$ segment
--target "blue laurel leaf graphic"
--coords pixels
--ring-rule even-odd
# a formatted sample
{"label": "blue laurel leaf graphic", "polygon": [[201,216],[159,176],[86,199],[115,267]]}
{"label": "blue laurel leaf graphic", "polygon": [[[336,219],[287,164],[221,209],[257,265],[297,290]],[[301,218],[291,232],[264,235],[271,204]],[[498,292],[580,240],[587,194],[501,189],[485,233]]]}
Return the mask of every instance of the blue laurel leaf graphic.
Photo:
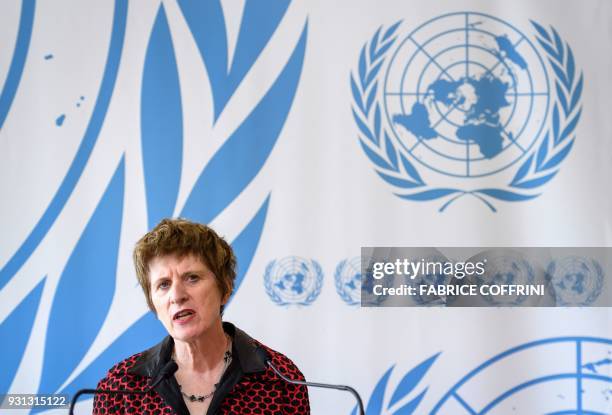
{"label": "blue laurel leaf graphic", "polygon": [[267,210],[269,205],[270,195],[268,196],[249,223],[232,243],[232,247],[240,265],[234,283],[234,288],[233,293],[237,292],[249,268],[260,240],[267,214]]}
{"label": "blue laurel leaf graphic", "polygon": [[557,166],[567,155],[573,146],[574,140],[571,140],[565,147],[554,156],[544,165],[543,170],[546,170],[551,169]]}
{"label": "blue laurel leaf graphic", "polygon": [[399,383],[392,396],[389,403],[389,407],[393,406],[397,402],[412,392],[417,385],[423,378],[438,357],[440,353],[437,353],[424,361],[415,367],[406,374]]}
{"label": "blue laurel leaf graphic", "polygon": [[3,395],[7,393],[22,359],[32,328],[46,279],[43,279],[21,302],[0,325],[0,338],[4,339],[0,356],[0,366],[2,370],[0,373],[0,391]]}
{"label": "blue laurel leaf graphic", "polygon": [[573,132],[576,127],[581,115],[581,110],[579,110],[575,116],[573,118],[563,130],[559,138],[558,143],[562,142]]}
{"label": "blue laurel leaf graphic", "polygon": [[375,164],[383,169],[388,170],[393,170],[391,165],[385,160],[372,150],[362,141],[359,142],[366,153],[366,154],[370,159]]}
{"label": "blue laurel leaf graphic", "polygon": [[575,63],[574,56],[572,51],[569,47],[569,44],[567,47],[567,51],[568,57],[566,67],[568,83],[568,86],[572,85],[574,80],[575,72]]}
{"label": "blue laurel leaf graphic", "polygon": [[575,108],[580,98],[582,93],[583,83],[583,78],[582,73],[581,75],[578,82],[572,95],[570,106],[571,108]]}
{"label": "blue laurel leaf graphic", "polygon": [[133,354],[135,350],[145,350],[151,347],[168,334],[159,321],[152,312],[147,312],[124,332],[90,364],[69,384],[58,393],[72,395],[84,385],[94,385],[105,376],[107,370],[113,365],[127,356]]}
{"label": "blue laurel leaf graphic", "polygon": [[523,201],[533,199],[539,195],[528,195],[506,190],[500,189],[478,189],[473,192],[480,193],[501,200],[514,202],[519,201]]}
{"label": "blue laurel leaf graphic", "polygon": [[354,109],[352,112],[355,120],[359,128],[364,135],[373,143],[377,145],[378,145],[378,141],[376,140],[372,134],[369,129],[361,119],[355,112]]}
{"label": "blue laurel leaf graphic", "polygon": [[552,68],[556,75],[558,79],[560,79],[563,84],[565,88],[568,88],[568,81],[566,75],[563,70],[561,66],[557,62],[553,61],[550,61],[551,65]]}
{"label": "blue laurel leaf graphic", "polygon": [[231,203],[235,198],[251,181],[262,167],[277,140],[289,112],[297,87],[301,72],[306,44],[307,24],[305,24],[298,44],[279,76],[266,94],[249,115],[217,152],[201,173],[188,198],[181,215],[200,222],[208,223],[223,209]]}
{"label": "blue laurel leaf graphic", "polygon": [[376,137],[376,142],[380,142],[381,130],[381,121],[380,108],[378,104],[377,104],[374,111],[374,133]]}
{"label": "blue laurel leaf graphic", "polygon": [[391,185],[403,188],[410,189],[421,186],[420,183],[413,182],[406,179],[396,177],[388,175],[379,171],[376,172],[380,177]]}
{"label": "blue laurel leaf graphic", "polygon": [[522,180],[528,172],[532,164],[534,155],[532,154],[521,166],[514,177],[510,185],[514,185]]}
{"label": "blue laurel leaf graphic", "polygon": [[158,11],[149,41],[144,66],[141,107],[142,152],[147,202],[149,228],[153,228],[162,218],[172,215],[176,201],[180,181],[182,158],[182,141],[183,137],[181,97],[177,66],[170,32],[163,4]]}
{"label": "blue laurel leaf graphic", "polygon": [[393,38],[387,43],[381,46],[377,53],[373,56],[374,60],[376,60],[383,56],[393,44],[395,40],[395,38]]}
{"label": "blue laurel leaf graphic", "polygon": [[552,40],[545,29],[539,24],[536,22],[532,20],[529,20],[536,29],[540,35],[542,37],[549,42],[552,42]]}
{"label": "blue laurel leaf graphic", "polygon": [[228,58],[226,28],[222,7],[219,0],[203,1],[179,0],[178,4],[191,32],[207,70],[213,95],[215,120],[222,111],[227,99],[225,91],[225,86],[228,69]]}
{"label": "blue laurel leaf graphic", "polygon": [[453,194],[460,192],[459,190],[450,188],[438,188],[424,191],[412,194],[400,195],[402,194],[395,194],[399,197],[405,199],[418,201],[433,200],[437,199]]}
{"label": "blue laurel leaf graphic", "polygon": [[396,411],[395,410],[394,415],[412,415],[422,400],[425,395],[427,391],[426,387],[417,397],[413,399]]}
{"label": "blue laurel leaf graphic", "polygon": [[[122,158],[107,188],[75,247],[61,275],[50,313],[45,349],[43,368],[39,391],[45,393],[54,393],[80,361],[91,345],[106,317],[114,294],[119,240],[123,207],[124,189],[124,162]],[[67,343],[66,334],[78,331],[79,336],[73,336]]]}
{"label": "blue laurel leaf graphic", "polygon": [[[365,44],[361,51],[359,59],[358,69],[359,77],[362,82],[365,81],[366,77],[366,61],[365,57],[366,51],[366,47]],[[364,83],[364,91],[367,89],[368,85]]]}
{"label": "blue laurel leaf graphic", "polygon": [[421,185],[424,185],[424,183],[420,176],[418,172],[414,167],[403,154],[400,153],[400,158],[405,171],[412,178]]}
{"label": "blue laurel leaf graphic", "polygon": [[368,77],[366,79],[366,85],[369,85],[375,79],[378,74],[379,71],[382,66],[383,61],[381,61],[373,67],[368,75]]}
{"label": "blue laurel leaf graphic", "polygon": [[49,205],[26,239],[0,271],[0,290],[13,277],[38,246],[59,215],[73,191],[83,171],[96,142],[108,108],[116,80],[124,39],[127,11],[127,0],[116,0],[115,4],[109,51],[99,92],[90,120],[81,143],[69,168],[63,180]]}
{"label": "blue laurel leaf graphic", "polygon": [[5,82],[3,87],[0,91],[0,131],[5,121],[19,85],[24,68],[26,58],[29,48],[35,9],[35,0],[23,0],[21,9],[19,25],[15,47]]}
{"label": "blue laurel leaf graphic", "polygon": [[399,21],[397,22],[388,28],[383,37],[383,42],[387,41],[395,32],[401,23],[401,21]]}
{"label": "blue laurel leaf graphic", "polygon": [[[395,415],[409,415],[413,414],[427,392],[427,388],[399,408],[395,409],[394,406],[411,394],[427,373],[439,355],[441,353],[437,353],[421,363],[406,374],[399,383],[386,407],[385,413],[392,413]],[[377,383],[368,402],[366,411],[366,415],[379,415],[383,414],[383,405],[384,397],[388,384],[389,378],[394,366],[391,366],[385,373]],[[352,411],[352,415],[357,413],[356,405]]]}
{"label": "blue laurel leaf graphic", "polygon": [[555,171],[543,177],[528,180],[514,185],[514,187],[525,189],[530,189],[541,186],[542,185],[546,183],[550,180],[556,175],[557,171]]}
{"label": "blue laurel leaf graphic", "polygon": [[[230,97],[261,53],[280,23],[286,12],[290,2],[286,2],[273,0],[260,0],[256,2],[247,1],[244,7],[237,42],[231,67],[227,76],[227,84],[225,102]],[[223,107],[219,109],[222,111]]]}
{"label": "blue laurel leaf graphic", "polygon": [[558,145],[559,139],[559,131],[560,125],[559,127],[560,122],[559,117],[559,113],[557,105],[555,105],[553,111],[553,133],[554,143]]}
{"label": "blue laurel leaf graphic", "polygon": [[[572,147],[574,139],[564,146],[560,146],[575,130],[581,115],[581,108],[578,108],[583,86],[583,78],[582,74],[574,86],[576,70],[574,56],[569,45],[563,43],[560,37],[553,27],[551,35],[540,25],[532,21],[533,25],[539,34],[538,41],[548,55],[548,60],[557,78],[555,82],[558,104],[553,104],[551,130],[547,132],[536,152],[531,154],[527,162],[521,166],[510,186],[519,189],[534,189],[546,183],[556,175],[559,164],[565,159]],[[534,196],[511,191],[493,192],[489,188],[486,193],[481,190],[474,191],[502,200],[526,200],[522,197]],[[545,173],[536,177],[527,176],[533,155],[537,154],[535,173]],[[563,119],[559,110],[559,104],[563,111]],[[554,49],[547,44],[554,43]],[[549,141],[552,134],[552,147]],[[563,62],[567,55],[567,63]]]}
{"label": "blue laurel leaf graphic", "polygon": [[550,135],[546,134],[543,140],[537,153],[536,166],[536,171],[540,172],[540,168],[546,157],[548,153],[548,142],[549,136]]}
{"label": "blue laurel leaf graphic", "polygon": [[[358,88],[353,76],[351,74],[350,78],[351,88],[353,96],[353,98],[359,109],[363,112],[365,111],[363,103],[363,101],[361,98],[361,94]],[[357,122],[362,122],[358,118],[354,111],[353,110],[353,114],[356,119]]]}
{"label": "blue laurel leaf graphic", "polygon": [[375,98],[377,92],[377,88],[378,84],[376,83],[375,83],[369,93],[366,103],[366,112],[368,112],[369,113]]}
{"label": "blue laurel leaf graphic", "polygon": [[254,63],[278,26],[289,6],[289,2],[269,0],[264,0],[256,2],[246,2],[242,15],[241,25],[237,41],[231,68],[228,64],[228,58],[226,28],[220,0],[202,1],[180,0],[179,5],[186,20],[207,69],[213,93],[215,121],[222,112],[229,99]]}
{"label": "blue laurel leaf graphic", "polygon": [[541,39],[538,39],[538,43],[542,46],[545,51],[549,56],[554,56],[555,58],[557,54],[553,47],[547,43],[542,41]]}
{"label": "blue laurel leaf graphic", "polygon": [[559,62],[563,62],[564,60],[564,50],[563,43],[557,31],[553,28],[552,29],[554,40],[555,46],[557,50],[557,53],[556,58]]}
{"label": "blue laurel leaf graphic", "polygon": [[384,395],[391,372],[394,366],[391,366],[379,381],[375,387],[373,392],[368,402],[366,413],[368,415],[377,415],[382,413]]}
{"label": "blue laurel leaf graphic", "polygon": [[398,171],[398,159],[396,151],[386,131],[385,132],[384,134],[385,138],[385,145],[387,157],[390,163],[393,167],[393,171]]}
{"label": "blue laurel leaf graphic", "polygon": [[315,285],[312,291],[306,298],[303,302],[297,304],[307,306],[313,303],[320,294],[323,284],[323,278],[324,274],[323,273],[322,268],[318,262],[314,260],[311,260],[310,263],[313,269],[316,274]]}
{"label": "blue laurel leaf graphic", "polygon": [[369,56],[373,56],[372,57],[376,55],[376,47],[379,41],[379,37],[382,26],[376,30],[376,31],[370,43],[369,52]]}
{"label": "blue laurel leaf graphic", "polygon": [[567,115],[569,110],[569,106],[567,101],[567,97],[565,95],[564,91],[563,91],[560,83],[559,82],[555,82],[556,91],[560,102],[565,114]]}

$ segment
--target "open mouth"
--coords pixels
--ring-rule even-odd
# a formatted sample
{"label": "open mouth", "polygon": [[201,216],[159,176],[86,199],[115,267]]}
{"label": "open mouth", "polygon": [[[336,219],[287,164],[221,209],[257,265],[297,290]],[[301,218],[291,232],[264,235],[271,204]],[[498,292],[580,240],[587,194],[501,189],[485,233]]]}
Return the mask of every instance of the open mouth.
{"label": "open mouth", "polygon": [[178,321],[187,319],[188,318],[194,314],[194,311],[190,309],[184,309],[186,310],[182,310],[174,314],[173,319],[174,320],[178,320]]}

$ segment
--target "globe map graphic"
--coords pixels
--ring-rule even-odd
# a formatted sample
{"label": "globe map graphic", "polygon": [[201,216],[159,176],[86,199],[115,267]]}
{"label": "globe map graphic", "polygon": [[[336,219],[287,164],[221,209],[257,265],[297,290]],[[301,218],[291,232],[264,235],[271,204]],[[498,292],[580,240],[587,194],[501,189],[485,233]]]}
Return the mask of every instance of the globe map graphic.
{"label": "globe map graphic", "polygon": [[299,257],[285,257],[277,262],[271,278],[271,288],[286,301],[293,303],[298,303],[304,301],[312,291],[316,282],[310,265],[310,261]]}
{"label": "globe map graphic", "polygon": [[400,44],[390,60],[384,83],[384,102],[387,121],[398,143],[418,162],[434,171],[456,177],[481,177],[496,173],[515,163],[527,153],[538,139],[546,122],[550,98],[548,76],[542,58],[529,38],[513,26],[495,17],[479,13],[462,12],[448,14],[429,20],[410,33]]}
{"label": "globe map graphic", "polygon": [[447,392],[431,411],[431,415],[517,415],[532,414],[563,415],[604,415],[612,413],[612,340],[592,337],[564,337],[539,340],[510,349],[488,360],[466,375]]}

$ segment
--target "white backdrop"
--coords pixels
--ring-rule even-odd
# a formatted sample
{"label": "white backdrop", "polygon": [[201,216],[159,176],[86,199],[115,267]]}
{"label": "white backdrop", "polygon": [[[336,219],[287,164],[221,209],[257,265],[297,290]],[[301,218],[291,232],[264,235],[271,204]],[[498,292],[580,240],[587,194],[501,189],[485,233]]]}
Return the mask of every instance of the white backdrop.
{"label": "white backdrop", "polygon": [[[294,1],[290,3],[274,1],[52,1],[14,0],[0,3],[0,187],[3,236],[0,241],[0,329],[2,340],[0,393],[69,393],[94,384],[114,362],[153,344],[162,336],[135,281],[131,260],[133,242],[162,217],[179,215],[209,223],[235,245],[240,264],[239,286],[224,316],[261,341],[293,358],[309,380],[351,384],[361,392],[371,414],[461,414],[612,413],[612,312],[606,308],[505,309],[363,308],[347,302],[351,294],[336,267],[359,255],[361,246],[610,246],[612,242],[612,207],[609,187],[612,127],[609,115],[612,63],[612,4],[606,1],[408,1]],[[394,109],[384,100],[395,93],[384,81],[400,42],[414,43],[415,54],[434,64],[399,64],[408,83],[430,70],[440,78],[456,57],[434,59],[435,41],[428,52],[420,27],[432,37],[463,22],[472,39],[438,37],[439,44],[466,43],[500,61],[506,69],[492,74],[527,95],[525,75],[540,70],[549,78],[535,79],[530,92],[546,91],[550,104],[545,111],[508,92],[508,108],[482,115],[489,125],[504,125],[503,150],[515,140],[532,143],[508,169],[482,177],[453,176],[430,169],[431,155],[408,151],[407,142],[418,139],[436,149],[441,137],[429,140],[393,121]],[[310,390],[314,414],[349,414],[355,405],[349,395]],[[516,42],[514,52],[526,58],[527,69],[511,59],[511,51],[490,40],[505,35]],[[519,119],[530,114],[536,129],[519,139]],[[423,101],[433,126],[445,105]],[[482,161],[501,168],[501,152]],[[407,116],[416,101],[403,89]],[[482,158],[474,139],[467,150]],[[301,266],[301,281],[296,281],[297,270],[280,265]],[[381,113],[382,132],[378,135],[377,105]],[[373,82],[379,86],[366,109]],[[479,27],[495,33],[479,35]]]}

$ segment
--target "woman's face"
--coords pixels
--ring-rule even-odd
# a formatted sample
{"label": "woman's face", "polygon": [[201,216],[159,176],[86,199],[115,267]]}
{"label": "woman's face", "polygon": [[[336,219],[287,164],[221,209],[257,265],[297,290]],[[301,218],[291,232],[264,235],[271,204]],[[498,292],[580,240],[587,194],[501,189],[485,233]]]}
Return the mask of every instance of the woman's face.
{"label": "woman's face", "polygon": [[214,274],[194,255],[179,257],[175,255],[155,257],[149,264],[149,276],[151,283],[151,298],[158,317],[168,332],[175,340],[186,341],[192,341],[205,336],[221,324],[220,308],[228,299],[223,298],[217,284]]}

